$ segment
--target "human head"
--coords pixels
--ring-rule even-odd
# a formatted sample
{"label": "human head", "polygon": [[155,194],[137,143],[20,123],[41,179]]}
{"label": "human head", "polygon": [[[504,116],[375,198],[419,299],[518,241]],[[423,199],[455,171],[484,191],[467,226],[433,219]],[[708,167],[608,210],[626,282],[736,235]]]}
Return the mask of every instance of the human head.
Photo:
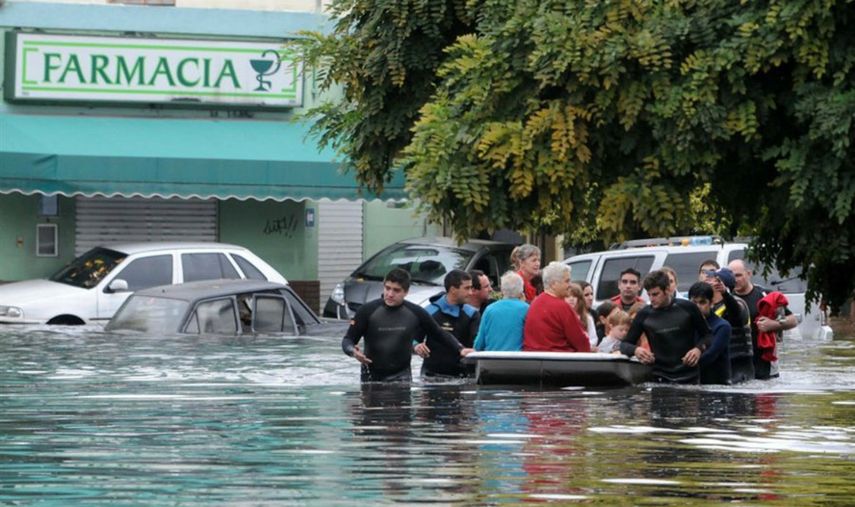
{"label": "human head", "polygon": [[385,275],[383,286],[384,286],[383,298],[387,306],[400,306],[403,302],[409,290],[411,280],[410,275],[407,271],[400,268],[394,268]]}
{"label": "human head", "polygon": [[472,288],[470,295],[470,304],[478,308],[489,299],[492,289],[491,283],[489,279],[483,271],[475,269],[468,271],[471,278]]}
{"label": "human head", "polygon": [[699,267],[698,277],[698,281],[706,281],[706,277],[705,272],[718,270],[720,267],[719,263],[714,259],[707,259],[702,262]]}
{"label": "human head", "polygon": [[669,285],[669,293],[674,297],[676,296],[678,285],[678,281],[676,271],[672,268],[668,266],[664,266],[660,269],[669,277],[670,284]]}
{"label": "human head", "polygon": [[[582,289],[586,307],[590,311],[593,307],[593,288],[589,282],[583,281],[579,281],[578,284]],[[571,274],[572,277],[572,271]]]}
{"label": "human head", "polygon": [[543,282],[546,291],[550,293],[555,297],[564,298],[569,295],[570,276],[570,266],[561,262],[554,261],[549,263],[543,271]]}
{"label": "human head", "polygon": [[519,274],[513,271],[507,271],[501,278],[501,291],[505,299],[524,299],[523,281]]}
{"label": "human head", "polygon": [[444,277],[444,283],[447,299],[450,304],[463,304],[470,295],[472,286],[472,278],[467,272],[457,269],[453,269]]}
{"label": "human head", "polygon": [[739,294],[746,294],[753,290],[752,275],[752,271],[748,269],[743,260],[739,259],[735,259],[728,264],[728,268],[732,271],[735,280],[734,291]]}
{"label": "human head", "polygon": [[691,301],[696,304],[701,312],[705,317],[709,315],[711,308],[711,304],[713,296],[713,289],[711,285],[705,282],[696,282],[689,288],[688,296]]}
{"label": "human head", "polygon": [[625,269],[620,273],[619,284],[620,297],[623,302],[628,304],[637,298],[641,290],[640,282],[641,276],[640,272],[633,268],[631,267]]}
{"label": "human head", "polygon": [[667,306],[671,299],[670,293],[668,291],[670,281],[666,273],[661,270],[656,270],[649,273],[645,278],[643,284],[649,298],[651,306],[655,308],[661,308]]}
{"label": "human head", "polygon": [[567,297],[568,302],[580,318],[585,318],[587,311],[587,307],[584,298],[584,294],[581,286],[576,283],[570,283],[568,290],[569,294]]}
{"label": "human head", "polygon": [[608,335],[616,339],[622,340],[628,332],[632,319],[629,314],[619,309],[610,315],[609,315],[606,321]]}
{"label": "human head", "polygon": [[716,271],[715,274],[716,278],[718,278],[722,284],[730,290],[733,290],[735,285],[735,278],[733,273],[728,267],[723,267]]}
{"label": "human head", "polygon": [[602,303],[597,307],[596,312],[596,317],[598,322],[605,326],[607,322],[607,317],[618,308],[615,304],[607,300]]}
{"label": "human head", "polygon": [[519,269],[525,277],[529,278],[529,279],[536,275],[540,269],[541,261],[541,253],[539,248],[530,244],[523,244],[515,249]]}

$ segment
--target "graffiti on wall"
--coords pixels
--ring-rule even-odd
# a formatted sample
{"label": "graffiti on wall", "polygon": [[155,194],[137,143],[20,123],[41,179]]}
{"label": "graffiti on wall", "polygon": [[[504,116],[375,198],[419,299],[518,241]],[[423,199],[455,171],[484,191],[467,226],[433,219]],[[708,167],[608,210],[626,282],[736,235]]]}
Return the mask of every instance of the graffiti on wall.
{"label": "graffiti on wall", "polygon": [[295,215],[285,215],[280,218],[271,219],[267,219],[263,232],[266,235],[278,234],[287,238],[292,238],[297,229],[299,221]]}

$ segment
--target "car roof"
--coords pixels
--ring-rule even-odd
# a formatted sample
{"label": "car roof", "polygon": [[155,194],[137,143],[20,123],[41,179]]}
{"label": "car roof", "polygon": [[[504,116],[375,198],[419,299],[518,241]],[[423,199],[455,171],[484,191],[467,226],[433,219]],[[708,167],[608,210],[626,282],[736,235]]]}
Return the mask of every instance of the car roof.
{"label": "car roof", "polygon": [[190,300],[204,299],[242,293],[285,289],[286,285],[267,281],[255,280],[222,279],[218,280],[207,280],[171,285],[164,285],[136,291],[133,295],[146,296],[157,296],[175,299]]}
{"label": "car roof", "polygon": [[637,254],[647,254],[659,252],[674,253],[687,253],[710,252],[722,250],[730,250],[747,247],[746,243],[727,243],[723,244],[703,245],[671,246],[661,246],[639,247],[620,249],[614,249],[575,255],[565,259],[565,263],[571,260],[580,260],[598,257],[604,255],[617,256],[621,256]]}
{"label": "car roof", "polygon": [[443,237],[431,236],[429,237],[422,237],[406,239],[398,242],[396,244],[431,245],[436,246],[441,246],[458,248],[477,252],[483,248],[488,247],[507,246],[512,247],[517,245],[513,243],[508,243],[489,240],[473,239],[466,240],[464,243],[460,244],[454,239],[449,237]]}
{"label": "car roof", "polygon": [[144,252],[167,250],[215,249],[242,250],[246,250],[245,248],[237,245],[213,242],[145,242],[123,243],[106,243],[99,246],[128,254],[134,254]]}

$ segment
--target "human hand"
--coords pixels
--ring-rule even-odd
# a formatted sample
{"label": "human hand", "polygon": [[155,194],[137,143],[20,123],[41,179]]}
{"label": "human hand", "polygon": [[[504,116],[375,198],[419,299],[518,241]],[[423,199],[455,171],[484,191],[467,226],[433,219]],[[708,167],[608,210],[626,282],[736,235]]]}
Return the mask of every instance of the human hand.
{"label": "human hand", "polygon": [[692,367],[696,366],[701,355],[701,351],[697,347],[693,347],[683,356],[682,361],[686,366]]}
{"label": "human hand", "polygon": [[426,342],[422,342],[417,344],[414,348],[414,352],[422,358],[426,358],[430,356],[430,350],[426,344]]}
{"label": "human hand", "polygon": [[372,360],[365,355],[359,348],[358,346],[354,346],[353,357],[357,359],[361,363],[367,365],[371,364]]}
{"label": "human hand", "polygon": [[473,352],[474,352],[474,349],[472,348],[464,348],[460,350],[460,356],[463,357],[464,357]]}
{"label": "human hand", "polygon": [[641,362],[645,364],[652,364],[655,360],[654,354],[650,351],[642,347],[637,347],[635,351],[635,355],[639,360]]}
{"label": "human hand", "polygon": [[777,331],[779,326],[776,320],[770,319],[767,317],[761,316],[756,320],[756,324],[757,328],[760,332],[770,332]]}

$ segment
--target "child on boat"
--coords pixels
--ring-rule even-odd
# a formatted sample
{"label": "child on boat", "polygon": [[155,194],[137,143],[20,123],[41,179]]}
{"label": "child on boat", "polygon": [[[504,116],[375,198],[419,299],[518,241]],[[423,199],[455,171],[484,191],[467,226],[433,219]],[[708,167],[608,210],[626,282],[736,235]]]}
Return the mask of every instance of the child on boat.
{"label": "child on boat", "polygon": [[621,310],[617,310],[610,314],[606,320],[606,335],[597,348],[597,352],[612,353],[619,352],[619,347],[621,342],[628,332],[632,321],[628,313]]}

